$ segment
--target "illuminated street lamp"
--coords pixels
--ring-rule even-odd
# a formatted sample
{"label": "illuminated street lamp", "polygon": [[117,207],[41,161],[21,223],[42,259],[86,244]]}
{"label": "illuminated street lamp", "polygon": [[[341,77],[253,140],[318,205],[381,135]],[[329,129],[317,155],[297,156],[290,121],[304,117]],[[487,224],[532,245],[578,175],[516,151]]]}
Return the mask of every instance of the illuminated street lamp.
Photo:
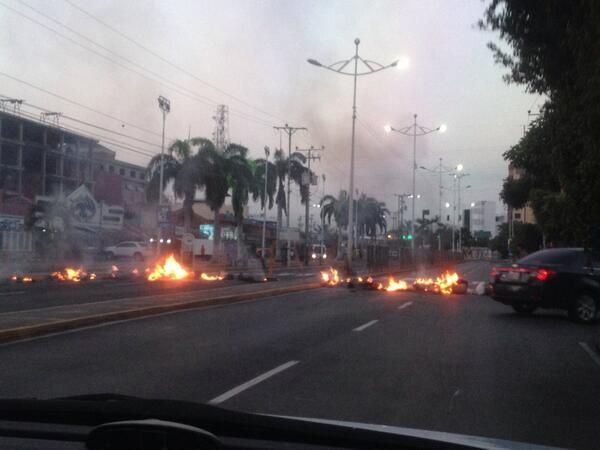
{"label": "illuminated street lamp", "polygon": [[[407,67],[407,60],[397,60],[387,65],[383,65],[377,62],[360,57],[358,51],[360,41],[357,37],[354,41],[355,47],[355,54],[351,58],[335,62],[329,65],[325,65],[314,59],[308,59],[307,62],[315,66],[323,68],[336,73],[353,77],[353,95],[352,118],[352,130],[350,160],[350,171],[348,207],[348,225],[349,223],[347,254],[347,271],[352,273],[353,239],[353,232],[352,228],[354,223],[353,199],[354,193],[354,173],[355,151],[355,140],[356,104],[357,80],[358,76],[370,75],[392,67],[397,67],[401,62],[403,67]],[[354,67],[352,71],[345,71],[346,67],[352,63]],[[363,69],[359,73],[358,62],[362,63]]]}
{"label": "illuminated street lamp", "polygon": [[[408,136],[413,137],[413,161],[412,184],[412,210],[411,233],[414,236],[415,210],[416,173],[417,168],[416,157],[416,147],[417,137],[423,136],[437,131],[442,133],[447,131],[447,126],[443,124],[434,129],[429,128],[422,126],[417,123],[417,114],[414,114],[414,121],[412,125],[399,129],[395,128],[390,125],[386,125],[384,128],[387,133],[396,132]],[[412,240],[411,247],[414,256],[415,243]]]}

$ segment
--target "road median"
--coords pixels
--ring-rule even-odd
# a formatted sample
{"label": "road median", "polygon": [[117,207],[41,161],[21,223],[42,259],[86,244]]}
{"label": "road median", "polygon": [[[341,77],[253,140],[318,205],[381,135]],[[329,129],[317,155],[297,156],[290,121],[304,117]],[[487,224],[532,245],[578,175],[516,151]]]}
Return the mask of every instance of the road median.
{"label": "road median", "polygon": [[0,314],[0,342],[7,342],[94,325],[139,317],[156,315],[168,312],[232,303],[312,289],[320,287],[318,282],[295,282],[282,285],[278,283],[260,283],[234,286],[226,293],[216,295],[212,292],[198,291],[130,298],[90,303],[36,309]]}

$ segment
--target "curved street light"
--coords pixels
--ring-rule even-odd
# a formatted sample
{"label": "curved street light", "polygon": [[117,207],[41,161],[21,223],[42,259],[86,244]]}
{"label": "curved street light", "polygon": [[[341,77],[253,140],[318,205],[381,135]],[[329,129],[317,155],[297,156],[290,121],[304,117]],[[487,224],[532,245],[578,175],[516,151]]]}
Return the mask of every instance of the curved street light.
{"label": "curved street light", "polygon": [[[350,166],[348,221],[349,227],[347,253],[347,270],[350,275],[352,271],[353,241],[354,210],[353,209],[354,185],[355,140],[356,106],[357,79],[359,76],[370,75],[392,67],[396,67],[399,61],[397,60],[387,65],[383,65],[375,61],[365,59],[360,56],[358,50],[360,39],[356,38],[354,41],[355,47],[355,54],[349,59],[337,61],[326,66],[315,59],[306,59],[309,64],[343,75],[352,76],[353,82],[352,130]],[[353,63],[353,71],[347,71],[344,69]],[[361,64],[361,69],[359,72],[359,61]]]}
{"label": "curved street light", "polygon": [[[447,126],[443,124],[433,129],[417,124],[417,114],[414,114],[414,121],[412,125],[401,128],[395,128],[390,125],[385,125],[384,128],[387,133],[396,132],[413,138],[413,163],[412,186],[412,211],[411,234],[414,235],[415,209],[416,174],[417,167],[416,158],[416,145],[417,137],[423,136],[435,132],[443,132],[447,131]],[[414,255],[415,244],[414,239],[411,243],[411,249]]]}

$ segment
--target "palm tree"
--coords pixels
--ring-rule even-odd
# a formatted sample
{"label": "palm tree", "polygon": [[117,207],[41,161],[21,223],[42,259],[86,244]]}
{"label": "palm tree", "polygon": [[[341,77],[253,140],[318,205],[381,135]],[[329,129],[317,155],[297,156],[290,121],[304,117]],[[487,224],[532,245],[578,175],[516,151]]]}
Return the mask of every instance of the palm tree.
{"label": "palm tree", "polygon": [[323,197],[320,203],[321,207],[321,215],[323,219],[327,221],[328,224],[331,224],[331,218],[335,220],[338,230],[337,253],[339,259],[341,256],[342,232],[348,225],[348,208],[349,200],[347,191],[341,190],[337,198],[331,195],[327,195]]}
{"label": "palm tree", "polygon": [[245,266],[246,259],[243,230],[243,214],[245,206],[248,204],[249,196],[256,193],[256,181],[253,171],[252,164],[247,158],[247,148],[236,145],[234,150],[232,143],[225,152],[232,152],[230,156],[226,159],[226,170],[228,178],[228,182],[231,188],[232,208],[233,208],[237,231],[237,250],[238,260],[241,260]]}
{"label": "palm tree", "polygon": [[[421,245],[422,247],[426,241],[430,241],[430,245],[433,244],[433,240],[434,234],[432,230],[432,225],[438,225],[438,229],[440,224],[438,215],[430,219],[422,218],[416,219],[415,223],[416,227],[416,233],[419,237]],[[415,238],[413,235],[413,239]]]}
{"label": "palm tree", "polygon": [[240,145],[230,144],[223,151],[218,150],[210,140],[204,139],[201,144],[198,157],[202,175],[201,177],[205,193],[206,202],[214,213],[214,240],[213,259],[218,260],[220,249],[220,212],[231,187],[232,204],[238,230],[238,252],[241,248],[243,211],[248,201],[249,194],[254,192],[255,184],[250,163],[247,158],[248,149]]}
{"label": "palm tree", "polygon": [[386,215],[390,214],[389,210],[386,207],[384,202],[380,202],[374,198],[362,194],[357,203],[357,209],[358,229],[361,234],[366,235],[374,239],[376,237],[378,229],[385,234],[387,227]]}
{"label": "palm tree", "polygon": [[[252,192],[253,194],[253,201],[260,199],[261,209],[265,207],[265,203],[267,203],[267,209],[272,209],[275,201],[275,196],[277,189],[277,180],[276,165],[262,158],[252,161],[254,172],[254,182],[255,186]],[[265,171],[267,176],[267,187],[265,193]]]}
{"label": "palm tree", "polygon": [[[154,202],[158,201],[160,190],[164,191],[171,181],[173,183],[173,190],[176,197],[183,199],[184,230],[190,232],[193,212],[193,204],[196,192],[203,184],[201,168],[193,148],[197,146],[204,140],[200,138],[193,138],[188,140],[175,140],[170,146],[167,154],[154,156],[149,162],[146,170],[148,179],[146,194],[148,201]],[[163,168],[163,186],[160,188],[160,174],[161,164]]]}
{"label": "palm tree", "polygon": [[296,184],[300,186],[301,198],[301,203],[304,204],[308,199],[308,186],[302,186],[302,175],[305,169],[304,165],[306,161],[306,157],[300,152],[293,152],[288,159],[282,149],[277,149],[274,154],[274,160],[275,172],[277,176],[277,192],[275,201],[277,205],[277,241],[276,250],[279,256],[279,231],[282,227],[283,211],[288,215],[288,210],[286,190],[286,181],[288,177]]}

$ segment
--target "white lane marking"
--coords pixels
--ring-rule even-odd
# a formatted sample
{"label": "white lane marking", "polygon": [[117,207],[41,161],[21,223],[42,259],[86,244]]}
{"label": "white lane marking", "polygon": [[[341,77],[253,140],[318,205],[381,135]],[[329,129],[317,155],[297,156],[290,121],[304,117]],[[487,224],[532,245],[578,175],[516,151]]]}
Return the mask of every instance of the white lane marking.
{"label": "white lane marking", "polygon": [[404,303],[397,308],[400,310],[401,310],[413,304],[413,302],[411,301]]}
{"label": "white lane marking", "polygon": [[461,391],[461,390],[457,388],[453,394],[450,399],[448,410],[448,413],[451,413],[453,409],[454,405],[454,400],[460,395]]}
{"label": "white lane marking", "polygon": [[599,367],[600,365],[600,355],[590,347],[587,343],[583,342],[579,342],[579,344],[583,349],[591,358]]}
{"label": "white lane marking", "polygon": [[0,293],[0,296],[16,295],[25,293],[25,291],[12,291],[14,292],[10,292]]}
{"label": "white lane marking", "polygon": [[366,323],[354,329],[353,330],[353,331],[358,332],[362,331],[367,328],[373,325],[379,321],[377,320],[373,320],[371,321]]}
{"label": "white lane marking", "polygon": [[285,363],[252,379],[232,389],[213,399],[208,402],[210,404],[219,404],[233,397],[259,383],[266,380],[271,377],[299,363],[299,361],[290,361]]}

